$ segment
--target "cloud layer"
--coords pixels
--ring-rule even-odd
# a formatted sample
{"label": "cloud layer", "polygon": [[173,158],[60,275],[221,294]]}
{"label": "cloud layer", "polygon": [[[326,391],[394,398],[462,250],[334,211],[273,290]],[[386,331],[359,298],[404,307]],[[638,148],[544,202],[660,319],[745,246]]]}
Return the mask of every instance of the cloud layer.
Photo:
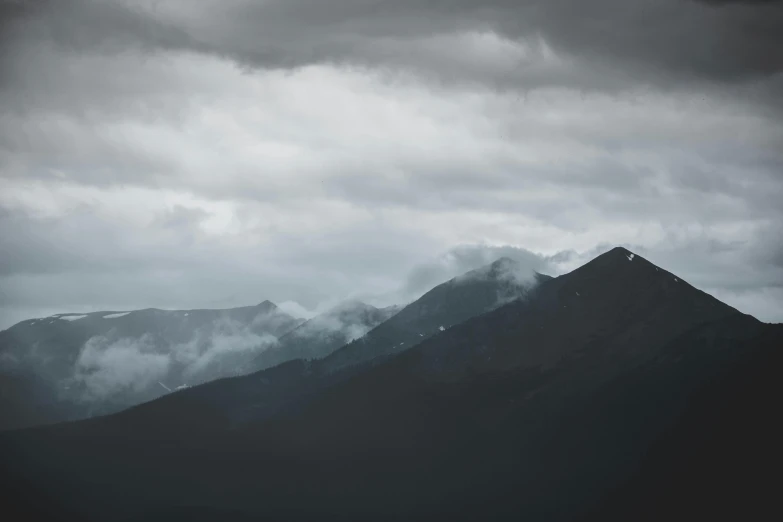
{"label": "cloud layer", "polygon": [[[120,336],[113,330],[107,334],[91,337],[80,349],[73,365],[60,364],[58,387],[62,388],[63,397],[81,403],[92,403],[101,408],[111,408],[114,404],[131,405],[154,398],[179,387],[193,385],[237,374],[260,353],[278,343],[277,337],[256,331],[252,325],[223,317],[199,326],[184,342],[173,343],[166,336],[166,330],[135,336]],[[169,316],[170,328],[176,328],[177,318]],[[39,354],[39,358],[45,356],[57,358],[58,354]],[[35,368],[36,360],[24,360]]]}
{"label": "cloud layer", "polygon": [[375,296],[374,305],[401,302],[452,276],[512,252],[527,260],[533,269],[555,275],[609,245],[624,244],[719,297],[766,320],[783,320],[783,117],[783,9],[780,2],[647,0],[434,2],[349,0],[193,1],[45,0],[0,4],[0,252],[0,328],[22,318],[59,312],[156,307],[182,308],[241,305],[267,299],[302,307],[310,315],[347,296]]}

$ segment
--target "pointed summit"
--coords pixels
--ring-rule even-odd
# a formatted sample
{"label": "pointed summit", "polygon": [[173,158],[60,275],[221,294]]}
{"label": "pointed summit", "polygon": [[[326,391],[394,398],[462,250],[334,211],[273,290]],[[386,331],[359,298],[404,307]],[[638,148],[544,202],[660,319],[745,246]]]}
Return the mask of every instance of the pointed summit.
{"label": "pointed summit", "polygon": [[256,304],[256,308],[263,312],[272,312],[278,309],[278,306],[274,303],[268,300],[265,300],[257,305]]}
{"label": "pointed summit", "polygon": [[636,277],[649,276],[663,277],[664,276],[681,281],[681,279],[658,267],[643,257],[623,247],[615,247],[590,261],[573,271],[569,276],[580,274],[598,277],[606,277],[610,280],[618,276],[632,274]]}
{"label": "pointed summit", "polygon": [[[591,313],[604,308],[603,320],[625,320],[635,314],[646,317],[647,322],[669,316],[676,308],[684,316],[690,317],[693,321],[713,319],[722,315],[737,313],[735,309],[687,283],[682,278],[659,267],[626,248],[616,247],[567,274],[556,278],[548,288],[544,300],[548,305],[567,310],[580,310],[588,301]],[[668,325],[674,324],[674,320],[670,318]]]}

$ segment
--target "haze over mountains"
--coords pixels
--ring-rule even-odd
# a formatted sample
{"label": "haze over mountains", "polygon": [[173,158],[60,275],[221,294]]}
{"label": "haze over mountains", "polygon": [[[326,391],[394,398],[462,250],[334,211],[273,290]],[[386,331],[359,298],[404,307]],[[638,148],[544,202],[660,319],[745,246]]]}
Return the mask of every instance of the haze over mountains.
{"label": "haze over mountains", "polygon": [[346,344],[361,338],[361,347],[348,347],[329,362],[333,367],[349,365],[398,351],[416,344],[444,328],[523,296],[536,282],[548,278],[522,269],[520,264],[505,258],[442,284],[406,308],[395,306],[379,309],[356,300],[346,301],[307,321],[295,319],[267,300],[256,306],[222,310],[99,312],[88,314],[65,314],[22,322],[0,333],[0,370],[5,375],[0,405],[4,413],[0,429],[17,428],[111,413],[164,395],[171,391],[221,378],[249,373],[295,359],[321,359]]}
{"label": "haze over mountains", "polygon": [[[583,520],[628,519],[708,520],[726,511],[738,515],[776,508],[774,492],[738,456],[751,443],[754,458],[768,457],[759,469],[774,470],[781,460],[771,456],[781,430],[768,421],[782,397],[770,364],[780,360],[783,330],[745,315],[626,249],[617,248],[558,278],[530,274],[520,281],[504,260],[436,287],[364,336],[321,359],[290,361],[272,368],[183,390],[114,415],[0,435],[3,456],[2,487],[13,507],[31,519],[132,520]],[[690,497],[677,475],[684,469],[690,481],[718,486],[725,495],[706,499],[704,489]],[[705,436],[721,442],[705,445]]]}
{"label": "haze over mountains", "polygon": [[328,355],[338,348],[365,335],[370,330],[395,315],[403,307],[393,306],[380,309],[357,300],[350,300],[339,304],[333,308],[299,325],[286,333],[276,343],[260,353],[246,366],[246,370],[251,371],[264,369],[292,359],[317,359]]}
{"label": "haze over mountains", "polygon": [[67,314],[24,321],[0,333],[0,370],[18,389],[5,390],[1,405],[4,411],[16,410],[21,417],[15,420],[13,415],[5,414],[1,426],[5,428],[73,419],[114,412],[157,397],[177,388],[202,383],[234,372],[236,367],[276,342],[277,338],[302,322],[282,312],[272,302],[264,301],[258,305],[224,310],[194,310],[172,311],[151,309],[128,312],[99,312],[87,314]]}

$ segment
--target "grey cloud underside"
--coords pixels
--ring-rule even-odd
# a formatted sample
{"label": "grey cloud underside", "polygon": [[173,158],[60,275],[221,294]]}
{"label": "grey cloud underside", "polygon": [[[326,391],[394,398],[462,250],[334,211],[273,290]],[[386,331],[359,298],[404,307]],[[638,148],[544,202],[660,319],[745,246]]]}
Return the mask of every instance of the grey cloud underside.
{"label": "grey cloud underside", "polygon": [[[484,208],[513,212],[523,205],[544,220],[571,224],[567,206],[555,193],[563,187],[579,190],[607,210],[650,209],[669,197],[656,182],[663,168],[669,170],[663,182],[679,191],[690,207],[704,193],[716,192],[736,201],[710,202],[703,211],[729,216],[744,200],[755,202],[741,210],[762,213],[777,209],[783,160],[783,131],[768,110],[780,106],[783,89],[783,9],[778,4],[713,6],[691,1],[583,2],[560,0],[545,3],[492,1],[392,2],[349,1],[191,2],[144,3],[94,0],[67,0],[60,2],[34,2],[5,16],[2,92],[4,113],[0,128],[0,163],[11,177],[59,182],[58,171],[93,186],[125,185],[188,188],[215,198],[244,198],[266,202],[323,197],[433,209]],[[181,172],[183,166],[115,124],[118,120],[149,124],[163,118],[177,129],[211,92],[192,94],[194,86],[169,55],[182,51],[226,58],[251,69],[292,69],[311,64],[357,65],[373,71],[400,70],[438,82],[445,90],[464,80],[483,88],[523,91],[521,102],[487,103],[481,110],[503,142],[564,141],[615,154],[569,164],[567,155],[557,164],[520,165],[513,148],[479,143],[475,154],[434,159],[404,149],[398,156],[356,160],[341,150],[321,164],[329,179],[293,187],[269,176],[261,187],[247,181],[257,174],[252,165],[239,165],[230,183],[208,185]],[[686,93],[679,123],[655,122],[636,107],[628,90],[650,87],[662,92]],[[536,111],[549,110],[552,102],[524,94],[544,86],[611,93],[611,103],[591,99],[592,113],[567,95],[554,101],[576,116],[559,126],[556,119],[536,119]],[[556,195],[521,201],[504,197],[543,184]],[[706,157],[726,171],[716,175],[713,165],[701,165],[693,158],[677,158],[685,147],[696,158]],[[725,122],[739,103],[741,130]],[[711,102],[691,111],[698,91]],[[631,168],[626,154],[647,154]],[[337,141],[321,148],[342,150],[346,144]],[[706,110],[716,113],[715,121],[702,121]],[[492,146],[491,166],[481,146]],[[449,191],[443,192],[443,174],[449,177]],[[620,114],[615,104],[618,99],[627,101]],[[403,180],[388,172],[405,171]],[[761,105],[748,112],[745,103]],[[415,180],[416,190],[411,192],[408,180]]]}
{"label": "grey cloud underside", "polygon": [[767,4],[777,4],[781,3],[781,0],[694,0],[699,2],[712,5],[721,6],[735,4],[762,5]]}
{"label": "grey cloud underside", "polygon": [[[74,51],[110,53],[126,49],[188,51],[228,57],[247,67],[290,68],[316,63],[353,63],[360,66],[399,66],[438,73],[452,79],[474,68],[473,80],[523,84],[528,72],[533,87],[537,83],[566,83],[587,88],[607,87],[606,72],[614,70],[612,81],[621,84],[643,80],[662,85],[699,81],[732,84],[764,79],[773,80],[772,94],[780,94],[780,74],[783,69],[783,7],[777,2],[705,2],[665,0],[580,2],[576,0],[555,0],[547,2],[492,0],[478,3],[466,0],[448,0],[439,2],[348,0],[321,2],[294,0],[207,2],[170,2],[163,5],[93,0],[67,0],[60,2],[41,2],[29,9],[12,8],[4,29],[24,34],[23,38],[44,39]],[[451,50],[448,38],[460,33],[493,31],[512,41],[531,44],[529,53],[541,53],[540,40],[565,57],[588,61],[589,67],[575,65],[581,79],[565,66],[553,64],[552,69],[524,71],[526,59],[520,56],[516,67],[493,69],[486,56],[460,57],[461,47]]]}

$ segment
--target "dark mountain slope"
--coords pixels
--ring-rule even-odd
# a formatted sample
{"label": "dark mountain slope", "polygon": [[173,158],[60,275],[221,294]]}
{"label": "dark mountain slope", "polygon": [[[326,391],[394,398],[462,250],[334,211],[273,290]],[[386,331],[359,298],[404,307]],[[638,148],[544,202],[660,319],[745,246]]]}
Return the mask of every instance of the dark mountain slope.
{"label": "dark mountain slope", "polygon": [[67,314],[22,322],[0,333],[0,411],[7,413],[0,421],[0,430],[88,417],[113,412],[156,398],[181,385],[192,385],[236,373],[235,369],[301,322],[282,312],[272,302],[266,301],[256,306],[219,310],[170,311],[151,309],[128,312],[99,312],[88,314]]}
{"label": "dark mountain slope", "polygon": [[712,380],[695,394],[678,420],[655,444],[645,456],[641,466],[626,483],[609,494],[584,520],[604,522],[634,520],[644,521],[743,520],[778,520],[782,517],[776,478],[783,465],[783,453],[780,449],[783,427],[778,414],[783,394],[779,373],[783,362],[783,324],[766,329],[767,333],[750,349],[748,354],[728,371]]}
{"label": "dark mountain slope", "polygon": [[553,278],[542,274],[524,271],[518,263],[508,258],[502,258],[489,265],[469,272],[435,287],[364,337],[337,351],[323,362],[332,371],[355,364],[369,361],[377,357],[383,357],[406,350],[437,333],[471,318],[497,308],[514,300],[525,297],[541,283]]}
{"label": "dark mountain slope", "polygon": [[604,362],[623,364],[627,361],[637,364],[651,356],[666,342],[699,324],[739,313],[734,309],[690,285],[681,279],[622,248],[616,248],[585,265],[540,287],[534,300],[516,302],[478,320],[470,321],[442,337],[441,342],[425,351],[427,363],[438,373],[465,372],[460,366],[464,360],[470,362],[472,370],[506,369],[519,366],[548,368],[566,358],[600,354]]}
{"label": "dark mountain slope", "polygon": [[[689,398],[739,362],[756,365],[754,347],[779,341],[779,331],[714,300],[666,272],[619,248],[567,275],[541,284],[529,300],[515,302],[446,330],[417,347],[341,380],[298,408],[284,408],[267,420],[230,428],[219,409],[201,412],[207,403],[197,397],[215,384],[172,395],[114,416],[50,428],[7,434],[0,439],[9,484],[23,481],[52,497],[52,504],[106,521],[132,515],[139,520],[168,520],[194,512],[213,513],[216,520],[240,513],[277,520],[403,520],[573,520],[633,474],[655,440],[685,413]],[[276,372],[301,371],[298,362],[277,367]],[[23,491],[14,497],[18,506],[29,510]],[[167,417],[177,417],[188,425],[160,422]]]}

